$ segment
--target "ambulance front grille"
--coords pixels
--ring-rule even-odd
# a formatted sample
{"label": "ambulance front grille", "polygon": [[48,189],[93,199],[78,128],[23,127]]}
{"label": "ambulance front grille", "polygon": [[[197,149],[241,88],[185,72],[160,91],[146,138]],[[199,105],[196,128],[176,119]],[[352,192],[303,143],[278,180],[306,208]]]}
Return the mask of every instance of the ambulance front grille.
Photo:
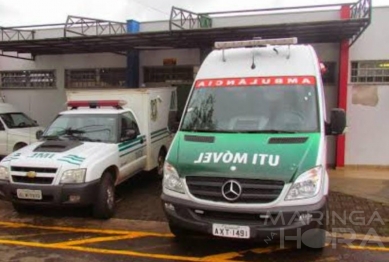
{"label": "ambulance front grille", "polygon": [[[223,177],[211,177],[191,176],[187,176],[186,180],[190,193],[197,198],[205,200],[220,202],[249,203],[268,203],[277,199],[284,187],[284,181],[272,180],[248,179],[234,178],[234,179]],[[230,201],[225,198],[222,193],[222,187],[228,180],[234,180],[240,184],[242,191],[238,199],[234,201]]]}

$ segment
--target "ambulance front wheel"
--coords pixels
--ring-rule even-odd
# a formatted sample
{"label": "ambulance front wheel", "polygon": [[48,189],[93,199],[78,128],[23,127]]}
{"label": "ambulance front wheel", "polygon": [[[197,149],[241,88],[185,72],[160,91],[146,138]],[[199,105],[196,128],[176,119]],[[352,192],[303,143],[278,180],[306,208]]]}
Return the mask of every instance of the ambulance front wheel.
{"label": "ambulance front wheel", "polygon": [[14,209],[17,213],[27,213],[29,211],[29,207],[26,205],[19,203],[12,202],[12,205]]}
{"label": "ambulance front wheel", "polygon": [[158,157],[158,161],[157,172],[158,175],[161,179],[163,176],[163,169],[166,157],[166,150],[164,147],[160,149]]}
{"label": "ambulance front wheel", "polygon": [[195,234],[191,231],[187,229],[180,227],[175,224],[171,223],[169,223],[169,228],[171,232],[175,237],[177,239],[181,239],[189,237],[194,235]]}

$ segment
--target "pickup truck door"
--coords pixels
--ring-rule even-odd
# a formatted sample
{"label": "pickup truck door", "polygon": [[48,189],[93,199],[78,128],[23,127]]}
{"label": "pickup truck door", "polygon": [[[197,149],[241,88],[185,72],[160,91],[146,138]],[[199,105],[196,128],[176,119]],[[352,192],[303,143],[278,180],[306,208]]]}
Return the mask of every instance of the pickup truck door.
{"label": "pickup truck door", "polygon": [[[135,117],[131,112],[124,112],[120,117],[120,142],[119,146],[120,168],[120,175],[119,180],[122,181],[130,177],[140,171],[143,170],[146,164],[146,152],[147,146],[145,134],[141,134],[140,130]],[[137,136],[132,138],[127,138],[126,131],[129,129],[135,130]]]}

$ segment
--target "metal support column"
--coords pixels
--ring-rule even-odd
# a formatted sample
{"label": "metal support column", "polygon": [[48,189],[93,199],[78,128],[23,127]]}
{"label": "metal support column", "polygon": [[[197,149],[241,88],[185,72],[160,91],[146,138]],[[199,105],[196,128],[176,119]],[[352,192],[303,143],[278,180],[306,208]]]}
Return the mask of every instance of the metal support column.
{"label": "metal support column", "polygon": [[[130,88],[138,88],[139,86],[139,50],[128,50],[127,55],[127,60],[126,81],[126,86]],[[139,32],[139,22],[138,22],[134,20],[128,20],[127,23],[127,33],[132,34],[130,33],[135,33],[135,34]]]}
{"label": "metal support column", "polygon": [[[339,108],[347,109],[347,94],[348,82],[349,60],[349,41],[350,40],[346,39],[341,41],[340,48],[340,55],[339,78],[339,84],[338,105]],[[345,134],[337,137],[336,162],[336,167],[344,167],[345,163],[345,151],[346,143]],[[350,6],[346,6],[342,6],[340,13],[341,19],[350,19]]]}

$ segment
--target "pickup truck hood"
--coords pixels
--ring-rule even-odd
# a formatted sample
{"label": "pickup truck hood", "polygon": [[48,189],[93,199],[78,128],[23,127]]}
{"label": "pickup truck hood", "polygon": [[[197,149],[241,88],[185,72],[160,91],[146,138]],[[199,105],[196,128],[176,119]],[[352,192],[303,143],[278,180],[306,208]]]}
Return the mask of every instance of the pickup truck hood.
{"label": "pickup truck hood", "polygon": [[199,133],[179,132],[172,145],[170,151],[167,161],[173,165],[181,177],[190,176],[206,176],[240,178],[248,178],[280,180],[286,183],[294,181],[295,175],[305,171],[316,166],[320,139],[320,133],[273,134],[240,134],[218,133]]}
{"label": "pickup truck hood", "polygon": [[101,143],[97,143],[74,141],[46,141],[44,142],[39,142],[23,148],[20,150],[6,157],[2,162],[12,162],[12,165],[21,166],[57,167],[64,165],[70,165],[74,168],[83,165],[87,161],[99,156],[99,152],[107,152],[105,148],[112,145]]}

